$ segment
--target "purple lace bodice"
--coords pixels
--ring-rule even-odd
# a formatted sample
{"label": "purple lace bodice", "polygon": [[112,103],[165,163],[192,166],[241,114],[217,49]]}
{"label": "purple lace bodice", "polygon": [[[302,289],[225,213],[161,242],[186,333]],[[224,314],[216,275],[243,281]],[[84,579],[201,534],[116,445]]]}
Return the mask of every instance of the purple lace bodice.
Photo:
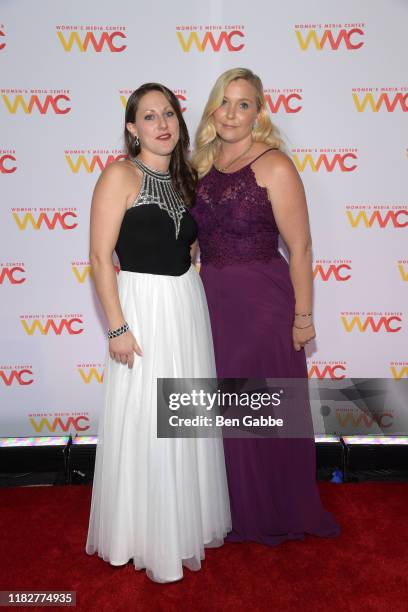
{"label": "purple lace bodice", "polygon": [[258,262],[267,262],[280,255],[278,249],[278,230],[266,189],[257,184],[251,165],[247,165],[239,170],[228,174],[219,171],[214,167],[200,180],[197,191],[196,205],[192,208],[192,213],[198,225],[198,234],[201,262],[220,268],[226,265],[243,264]]}

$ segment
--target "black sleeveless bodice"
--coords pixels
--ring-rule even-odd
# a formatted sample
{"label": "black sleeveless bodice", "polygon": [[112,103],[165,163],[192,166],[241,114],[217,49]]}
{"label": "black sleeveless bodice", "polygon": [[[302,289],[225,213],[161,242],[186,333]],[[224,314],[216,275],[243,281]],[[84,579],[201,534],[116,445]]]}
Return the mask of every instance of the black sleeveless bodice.
{"label": "black sleeveless bodice", "polygon": [[173,187],[170,172],[158,172],[150,168],[138,159],[131,160],[142,170],[143,174],[141,189],[136,201],[126,212],[123,218],[115,248],[120,264],[121,270],[126,271],[162,275],[179,276],[187,272],[191,264],[190,248],[197,236],[197,224]]}

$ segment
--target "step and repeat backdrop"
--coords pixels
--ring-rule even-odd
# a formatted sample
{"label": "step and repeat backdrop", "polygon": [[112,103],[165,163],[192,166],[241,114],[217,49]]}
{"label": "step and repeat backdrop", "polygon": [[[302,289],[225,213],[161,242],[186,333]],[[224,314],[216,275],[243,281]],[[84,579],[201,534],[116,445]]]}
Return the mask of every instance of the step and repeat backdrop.
{"label": "step and repeat backdrop", "polygon": [[[262,77],[271,118],[279,128],[306,188],[314,248],[316,342],[308,347],[309,377],[321,381],[354,378],[382,378],[403,383],[408,377],[408,240],[408,198],[405,185],[408,172],[408,79],[406,69],[406,29],[408,6],[403,0],[366,0],[329,3],[324,0],[287,2],[227,0],[206,3],[157,1],[153,4],[122,0],[119,4],[98,0],[59,2],[53,0],[0,2],[0,232],[0,288],[2,315],[0,362],[0,437],[28,436],[95,435],[102,398],[104,365],[107,356],[106,323],[93,287],[89,256],[89,213],[93,187],[104,166],[124,156],[122,137],[125,105],[129,94],[145,81],[159,81],[171,88],[179,98],[192,139],[211,87],[221,71],[238,66],[248,67]],[[346,405],[340,410],[314,409],[315,433],[401,433],[401,415],[384,402],[371,414]]]}

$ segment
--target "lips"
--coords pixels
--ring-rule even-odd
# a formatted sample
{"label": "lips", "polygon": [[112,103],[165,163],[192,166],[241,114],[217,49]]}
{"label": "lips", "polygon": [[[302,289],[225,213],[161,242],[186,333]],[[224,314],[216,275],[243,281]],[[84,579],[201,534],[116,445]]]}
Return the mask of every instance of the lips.
{"label": "lips", "polygon": [[171,134],[170,133],[167,133],[163,134],[161,136],[157,137],[157,139],[162,140],[169,140],[171,138]]}

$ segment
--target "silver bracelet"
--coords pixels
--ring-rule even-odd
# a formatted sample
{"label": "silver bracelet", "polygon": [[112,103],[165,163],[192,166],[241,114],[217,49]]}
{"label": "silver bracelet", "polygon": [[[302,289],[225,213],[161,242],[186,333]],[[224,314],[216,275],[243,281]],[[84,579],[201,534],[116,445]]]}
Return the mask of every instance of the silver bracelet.
{"label": "silver bracelet", "polygon": [[108,339],[111,339],[119,336],[129,330],[129,326],[127,322],[125,322],[122,326],[116,329],[112,330],[113,329],[108,329],[107,336],[108,334]]}

